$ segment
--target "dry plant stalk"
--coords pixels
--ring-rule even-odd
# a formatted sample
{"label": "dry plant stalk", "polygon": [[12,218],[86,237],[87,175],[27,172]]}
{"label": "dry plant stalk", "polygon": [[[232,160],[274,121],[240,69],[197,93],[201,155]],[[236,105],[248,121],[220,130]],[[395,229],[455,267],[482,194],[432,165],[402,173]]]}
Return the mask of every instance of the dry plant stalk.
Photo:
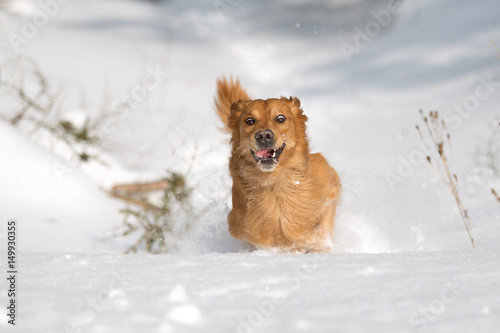
{"label": "dry plant stalk", "polygon": [[491,190],[491,191],[493,195],[500,204],[500,197],[497,193],[492,187]]}
{"label": "dry plant stalk", "polygon": [[114,197],[129,203],[140,206],[145,209],[152,210],[160,210],[162,209],[152,204],[147,200],[147,194],[151,192],[162,190],[167,190],[170,185],[166,180],[160,180],[160,181],[144,183],[122,184],[113,186],[113,187],[109,194]]}
{"label": "dry plant stalk", "polygon": [[[491,175],[497,179],[500,178],[500,129],[499,124],[495,121],[492,127],[490,134],[486,137],[484,137],[484,142],[481,146],[477,148],[475,153],[476,157],[476,162],[480,167],[482,172],[489,171],[485,176]],[[490,187],[490,191],[498,202],[500,203],[500,199],[496,192],[494,188]]]}
{"label": "dry plant stalk", "polygon": [[48,134],[50,138],[64,143],[66,149],[81,162],[85,162],[91,159],[105,164],[96,153],[105,150],[104,143],[109,136],[108,131],[111,125],[117,123],[120,116],[131,107],[125,102],[113,103],[107,94],[99,107],[97,114],[88,108],[83,98],[81,109],[86,112],[84,124],[76,124],[65,118],[61,111],[65,108],[63,89],[54,89],[47,76],[42,70],[35,60],[22,55],[10,56],[5,60],[0,59],[0,98],[2,102],[0,106],[0,119],[8,122],[14,126],[18,126],[23,122],[26,126],[22,127],[30,136],[36,133],[44,135]]}
{"label": "dry plant stalk", "polygon": [[46,76],[36,62],[29,58],[21,56],[15,56],[5,61],[0,64],[0,84],[1,92],[13,102],[9,106],[13,109],[17,109],[10,117],[2,114],[2,117],[8,120],[12,125],[16,125],[22,120],[27,118],[35,124],[43,117],[50,117],[55,111],[59,105],[61,94],[61,90],[55,91],[50,85]]}
{"label": "dry plant stalk", "polygon": [[123,184],[113,186],[112,191],[113,194],[121,194],[126,195],[129,193],[134,193],[144,191],[148,191],[163,190],[170,186],[168,182],[164,180],[158,181],[145,183]]}
{"label": "dry plant stalk", "polygon": [[495,42],[491,40],[490,41],[494,47],[497,53],[499,60],[500,58],[500,51]]}
{"label": "dry plant stalk", "polygon": [[[474,240],[470,232],[472,224],[468,212],[463,205],[459,195],[458,180],[458,176],[450,171],[447,155],[445,151],[445,143],[447,142],[450,147],[447,151],[449,151],[451,156],[451,146],[450,135],[447,131],[446,122],[439,117],[438,111],[430,111],[428,116],[425,116],[421,109],[420,113],[424,122],[428,135],[433,142],[440,157],[436,160],[432,159],[431,156],[427,156],[427,160],[436,174],[450,189],[455,199],[463,221],[464,225],[473,247],[475,247]],[[422,140],[424,141],[424,136],[419,126],[416,124],[416,128]]]}
{"label": "dry plant stalk", "polygon": [[[124,226],[116,236],[127,236],[138,232],[139,238],[127,249],[125,253],[137,252],[141,246],[145,247],[146,251],[152,253],[165,253],[176,247],[176,243],[181,235],[189,231],[191,227],[190,222],[180,226],[175,224],[179,208],[190,217],[191,209],[189,201],[191,190],[186,184],[185,176],[177,173],[171,173],[169,177],[153,182],[115,185],[109,194],[137,207],[135,208],[129,207],[120,211],[124,214]],[[160,198],[154,199],[154,194],[160,194]]]}

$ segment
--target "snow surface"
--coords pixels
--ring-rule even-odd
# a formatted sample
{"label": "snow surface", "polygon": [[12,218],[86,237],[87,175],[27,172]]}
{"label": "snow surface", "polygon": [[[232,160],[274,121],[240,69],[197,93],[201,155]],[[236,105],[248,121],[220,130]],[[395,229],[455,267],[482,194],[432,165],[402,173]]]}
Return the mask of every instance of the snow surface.
{"label": "snow surface", "polygon": [[44,253],[32,253],[21,256],[22,272],[19,276],[19,332],[138,332],[367,332],[495,332],[500,322],[498,311],[500,306],[498,277],[500,273],[498,261],[500,247],[492,246],[471,250],[387,254],[287,255],[273,255],[260,251],[245,254],[159,255],[64,254]]}
{"label": "snow surface", "polygon": [[[65,86],[64,114],[70,119],[81,119],[81,94],[94,111],[107,96],[119,101],[123,94],[131,94],[152,70],[167,74],[147,98],[119,118],[106,138],[111,149],[104,157],[109,167],[94,163],[77,166],[46,141],[0,121],[0,220],[16,219],[19,226],[19,327],[13,328],[0,319],[1,332],[63,332],[78,328],[82,332],[260,332],[321,331],[366,332],[495,332],[500,320],[499,268],[500,207],[489,191],[500,183],[474,155],[500,119],[500,60],[491,41],[500,46],[500,3],[496,1],[405,1],[401,11],[348,62],[339,49],[342,42],[353,44],[356,28],[363,30],[375,21],[372,12],[388,9],[386,1],[226,1],[222,10],[212,2],[115,0],[74,0],[60,6],[55,15],[19,50],[37,61],[55,85]],[[307,115],[312,151],[321,151],[341,175],[344,192],[336,226],[334,255],[286,255],[254,250],[229,236],[225,220],[229,210],[231,181],[227,173],[229,146],[212,109],[216,77],[233,73],[238,76],[253,97],[298,96]],[[124,217],[117,211],[125,206],[104,193],[112,184],[153,179],[163,176],[166,169],[189,173],[195,207],[209,210],[181,240],[178,253],[163,255],[121,255],[135,238],[110,238]],[[492,78],[491,93],[453,127],[454,170],[459,176],[462,199],[475,225],[472,232],[479,247],[472,250],[453,198],[424,161],[415,161],[409,175],[391,187],[386,178],[416,156],[419,140],[413,126],[420,121],[417,109],[457,113],[452,107],[472,97],[485,78]],[[0,1],[0,61],[12,55],[9,35],[17,32],[41,10],[38,0]],[[282,292],[271,315],[260,304],[269,304],[274,292]],[[6,303],[6,284],[0,283],[0,302]],[[0,244],[5,244],[6,226],[0,229]],[[94,308],[87,305],[88,298],[100,301]],[[259,322],[263,322],[250,328],[244,324]]]}

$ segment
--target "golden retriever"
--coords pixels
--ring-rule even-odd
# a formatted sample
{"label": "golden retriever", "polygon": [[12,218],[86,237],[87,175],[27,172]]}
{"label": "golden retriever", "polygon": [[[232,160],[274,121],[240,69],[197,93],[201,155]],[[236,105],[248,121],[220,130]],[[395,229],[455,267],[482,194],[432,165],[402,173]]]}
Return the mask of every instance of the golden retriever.
{"label": "golden retriever", "polygon": [[304,115],[298,98],[260,99],[252,100],[237,80],[222,78],[217,81],[217,92],[215,100],[215,110],[225,125],[225,129],[232,134],[231,141],[232,146],[229,167],[233,182],[232,193],[232,210],[228,215],[229,232],[235,238],[249,242],[259,248],[276,248],[293,252],[329,252],[331,248],[331,240],[334,224],[334,218],[340,195],[341,186],[338,174],[319,153],[310,154],[306,128],[307,117]]}

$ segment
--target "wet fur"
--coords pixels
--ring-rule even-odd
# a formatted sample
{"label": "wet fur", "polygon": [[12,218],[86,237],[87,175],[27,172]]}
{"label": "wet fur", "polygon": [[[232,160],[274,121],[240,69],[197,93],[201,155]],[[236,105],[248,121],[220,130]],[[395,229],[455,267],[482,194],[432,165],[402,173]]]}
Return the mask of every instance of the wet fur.
{"label": "wet fur", "polygon": [[[229,168],[233,181],[232,196],[233,208],[228,217],[229,231],[233,237],[246,241],[262,248],[276,247],[286,250],[305,252],[326,252],[330,250],[330,240],[333,230],[336,207],[339,200],[341,185],[338,175],[321,154],[310,154],[306,130],[307,117],[303,113],[298,98],[287,98],[260,100],[251,100],[238,81],[222,78],[217,81],[217,94],[215,100],[215,110],[225,126],[225,130],[232,134],[231,141],[232,147]],[[254,138],[255,132],[262,129],[270,129],[275,133],[276,141],[275,146],[279,147],[285,142],[285,147],[274,170],[266,172],[259,168],[250,151],[258,148]],[[244,120],[250,116],[256,118],[256,125],[247,127]],[[286,120],[284,124],[277,123],[275,119],[278,114],[285,114]]]}

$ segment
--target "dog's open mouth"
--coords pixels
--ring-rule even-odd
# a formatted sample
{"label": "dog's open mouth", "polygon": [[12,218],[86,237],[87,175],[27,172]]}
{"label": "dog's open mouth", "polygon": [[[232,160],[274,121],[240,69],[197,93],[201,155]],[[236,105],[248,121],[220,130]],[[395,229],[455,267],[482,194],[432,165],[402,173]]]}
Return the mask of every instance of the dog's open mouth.
{"label": "dog's open mouth", "polygon": [[270,162],[277,163],[280,156],[286,145],[284,142],[283,145],[279,148],[278,149],[268,148],[261,149],[255,152],[252,149],[251,151],[255,160],[260,163],[268,163]]}

